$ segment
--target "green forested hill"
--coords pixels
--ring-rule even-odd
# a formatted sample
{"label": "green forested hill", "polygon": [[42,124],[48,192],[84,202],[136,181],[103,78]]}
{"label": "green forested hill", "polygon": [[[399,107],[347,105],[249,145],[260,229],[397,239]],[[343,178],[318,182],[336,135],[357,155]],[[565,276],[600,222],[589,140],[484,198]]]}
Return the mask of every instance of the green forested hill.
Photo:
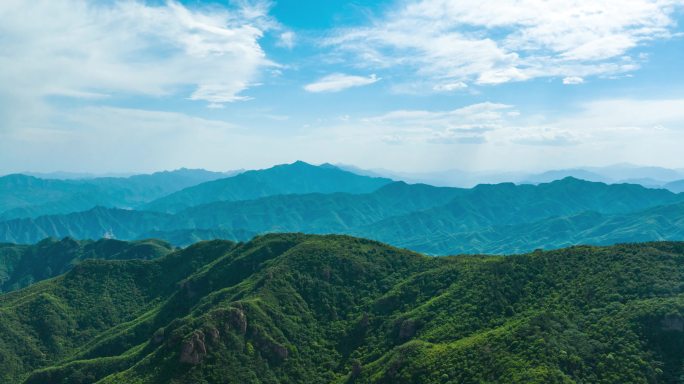
{"label": "green forested hill", "polygon": [[162,241],[154,240],[127,242],[110,239],[102,239],[97,241],[85,240],[78,241],[68,238],[57,240],[49,238],[34,245],[20,245],[0,243],[0,293],[18,289],[42,280],[50,278],[64,273],[71,269],[76,264],[86,259],[124,260],[129,259],[152,259],[172,252],[172,247]]}
{"label": "green forested hill", "polygon": [[64,275],[0,297],[0,381],[10,383],[524,383],[678,383],[684,378],[684,243],[652,243],[597,247],[579,247],[507,257],[470,256],[431,258],[371,241],[342,236],[273,234],[240,244],[222,241],[203,242],[152,261],[86,261]]}

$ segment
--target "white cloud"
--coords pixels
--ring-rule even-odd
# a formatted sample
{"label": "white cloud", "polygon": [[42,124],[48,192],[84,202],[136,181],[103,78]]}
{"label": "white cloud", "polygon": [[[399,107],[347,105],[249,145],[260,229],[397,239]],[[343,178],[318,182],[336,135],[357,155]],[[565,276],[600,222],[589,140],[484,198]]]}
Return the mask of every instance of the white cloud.
{"label": "white cloud", "polygon": [[510,105],[488,102],[484,102],[463,107],[448,111],[402,110],[392,111],[382,115],[364,118],[360,121],[370,131],[378,133],[387,141],[397,144],[404,143],[431,142],[436,143],[458,143],[479,144],[485,142],[487,132],[493,131],[502,127],[511,112],[515,112]]}
{"label": "white cloud", "polygon": [[112,94],[165,96],[179,94],[194,100],[202,100],[212,103],[224,103],[246,99],[240,94],[256,81],[262,68],[274,65],[266,57],[258,41],[271,24],[265,8],[253,6],[229,9],[218,7],[191,9],[175,1],[156,6],[133,0],[117,0],[110,2],[93,2],[82,0],[40,0],[28,2],[20,0],[5,0],[0,3],[0,36],[4,36],[0,53],[0,81],[3,91],[36,99],[49,95],[83,98]]}
{"label": "white cloud", "polygon": [[318,93],[321,92],[336,92],[350,88],[368,85],[372,84],[380,80],[375,74],[373,74],[367,77],[361,76],[348,75],[339,73],[335,73],[324,77],[315,82],[305,85],[304,89],[310,92]]}
{"label": "white cloud", "polygon": [[631,49],[657,39],[666,39],[672,36],[676,25],[673,15],[676,10],[684,5],[683,0],[600,0],[594,1],[572,0],[496,0],[485,3],[472,0],[420,0],[397,2],[397,6],[365,27],[340,29],[331,37],[325,39],[324,45],[335,47],[340,51],[353,54],[360,66],[380,68],[401,67],[411,69],[416,77],[430,79],[435,83],[434,90],[442,91],[442,83],[461,83],[496,84],[544,77],[582,77],[598,75],[612,75],[635,70],[644,58],[639,56],[635,59],[628,56]]}
{"label": "white cloud", "polygon": [[563,78],[562,83],[566,85],[575,85],[582,84],[584,83],[584,79],[582,77],[574,76],[571,76]]}
{"label": "white cloud", "polygon": [[457,90],[461,90],[467,88],[468,86],[467,84],[461,81],[456,82],[444,83],[437,84],[432,88],[436,91],[443,92],[448,92]]}
{"label": "white cloud", "polygon": [[294,32],[290,31],[285,31],[280,34],[279,37],[278,45],[289,49],[293,48],[295,44],[296,36]]}
{"label": "white cloud", "polygon": [[[223,121],[190,116],[182,113],[139,109],[104,107],[83,107],[66,110],[54,109],[44,116],[42,124],[30,124],[26,129],[11,131],[0,131],[0,173],[29,170],[49,171],[66,170],[93,172],[145,172],[183,167],[203,168],[220,170],[269,165],[290,160],[292,154],[282,148],[282,138],[274,135],[263,135]],[[259,153],[255,155],[254,148],[260,148]]]}

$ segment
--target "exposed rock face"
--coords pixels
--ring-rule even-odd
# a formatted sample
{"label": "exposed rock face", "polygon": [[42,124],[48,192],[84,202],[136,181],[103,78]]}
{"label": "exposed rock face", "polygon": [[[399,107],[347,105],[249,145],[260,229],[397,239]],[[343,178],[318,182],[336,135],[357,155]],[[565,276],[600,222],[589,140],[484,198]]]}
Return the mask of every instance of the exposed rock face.
{"label": "exposed rock face", "polygon": [[679,316],[675,315],[669,315],[661,320],[661,328],[666,331],[684,331],[684,317]]}
{"label": "exposed rock face", "polygon": [[195,331],[189,340],[187,340],[182,344],[180,358],[180,362],[195,365],[199,364],[207,353],[207,350],[205,344],[205,334],[201,331]]}
{"label": "exposed rock face", "polygon": [[214,327],[212,327],[207,330],[207,333],[211,342],[214,343],[214,344],[219,342],[220,340],[220,333],[218,329]]}
{"label": "exposed rock face", "polygon": [[228,322],[231,327],[237,329],[241,334],[245,334],[247,330],[247,318],[243,310],[238,308],[233,308],[228,315]]}
{"label": "exposed rock face", "polygon": [[277,357],[278,356],[281,360],[285,360],[288,358],[289,352],[287,348],[281,345],[275,344],[273,344],[272,347],[273,350]]}
{"label": "exposed rock face", "polygon": [[257,341],[259,348],[263,353],[272,357],[277,361],[283,361],[287,359],[289,355],[289,351],[286,347],[279,344],[275,342],[261,339],[263,340]]}
{"label": "exposed rock face", "polygon": [[161,328],[154,332],[152,339],[152,343],[157,344],[157,345],[162,343],[164,341],[165,335],[164,329],[161,329]]}

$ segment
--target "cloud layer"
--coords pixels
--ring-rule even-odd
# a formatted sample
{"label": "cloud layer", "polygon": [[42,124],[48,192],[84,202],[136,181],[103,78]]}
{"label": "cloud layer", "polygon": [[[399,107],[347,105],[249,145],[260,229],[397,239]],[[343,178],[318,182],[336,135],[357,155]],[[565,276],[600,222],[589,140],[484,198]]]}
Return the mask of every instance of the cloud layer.
{"label": "cloud layer", "polygon": [[341,29],[325,40],[324,45],[358,57],[353,62],[369,67],[380,68],[400,67],[412,72],[417,79],[430,78],[436,90],[446,90],[459,83],[496,84],[545,77],[557,77],[571,79],[628,72],[640,67],[640,59],[629,54],[633,49],[654,40],[671,38],[674,25],[673,13],[684,5],[683,0],[603,0],[591,1],[495,0],[484,3],[473,0],[422,0],[410,2],[401,2],[398,9],[390,11],[367,26]]}
{"label": "cloud layer", "polygon": [[121,94],[128,95],[133,94],[159,96],[181,94],[190,99],[218,103],[232,102],[244,99],[241,93],[258,79],[261,68],[271,65],[258,41],[272,24],[266,13],[268,9],[257,5],[229,9],[225,8],[190,9],[172,0],[158,7],[137,1],[93,2],[82,0],[40,0],[28,2],[20,0],[5,0],[0,3],[0,34],[3,38],[0,53],[0,81],[5,89],[23,93],[28,97],[52,95],[80,98],[99,98]]}
{"label": "cloud layer", "polygon": [[375,74],[373,74],[367,77],[362,76],[348,75],[339,73],[335,73],[324,77],[312,83],[305,85],[303,88],[309,92],[317,93],[324,92],[338,92],[349,88],[363,86],[372,84],[380,80]]}

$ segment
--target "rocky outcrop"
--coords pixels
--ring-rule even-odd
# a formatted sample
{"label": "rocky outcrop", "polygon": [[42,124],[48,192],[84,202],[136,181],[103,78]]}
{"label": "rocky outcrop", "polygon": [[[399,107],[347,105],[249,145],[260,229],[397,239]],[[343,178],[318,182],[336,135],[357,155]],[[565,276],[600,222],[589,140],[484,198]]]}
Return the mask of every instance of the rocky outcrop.
{"label": "rocky outcrop", "polygon": [[183,343],[181,347],[180,360],[181,363],[185,363],[195,365],[200,364],[207,352],[205,341],[205,334],[201,331],[195,331],[190,338]]}
{"label": "rocky outcrop", "polygon": [[220,340],[220,333],[218,329],[212,326],[207,329],[206,333],[209,337],[209,341],[212,343],[217,344]]}
{"label": "rocky outcrop", "polygon": [[247,317],[243,310],[239,308],[231,308],[227,315],[227,326],[234,329],[238,330],[241,334],[245,334],[247,330]]}
{"label": "rocky outcrop", "polygon": [[165,337],[165,329],[161,328],[154,332],[154,333],[151,340],[153,344],[158,345],[162,343],[164,341]]}

